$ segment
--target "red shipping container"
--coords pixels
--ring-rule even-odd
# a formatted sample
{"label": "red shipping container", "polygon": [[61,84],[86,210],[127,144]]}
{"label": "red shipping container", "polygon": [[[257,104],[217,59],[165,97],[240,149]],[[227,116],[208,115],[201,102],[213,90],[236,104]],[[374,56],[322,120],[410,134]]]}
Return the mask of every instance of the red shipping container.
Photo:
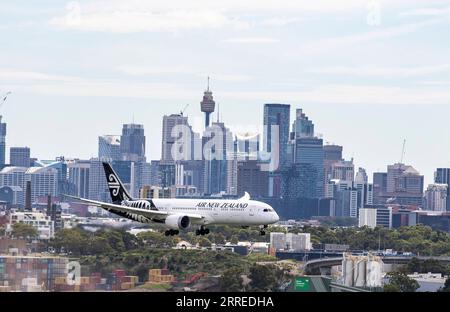
{"label": "red shipping container", "polygon": [[124,270],[115,270],[114,273],[115,273],[117,277],[122,277],[126,276],[126,271]]}
{"label": "red shipping container", "polygon": [[170,275],[170,271],[166,269],[162,269],[161,271],[161,275]]}

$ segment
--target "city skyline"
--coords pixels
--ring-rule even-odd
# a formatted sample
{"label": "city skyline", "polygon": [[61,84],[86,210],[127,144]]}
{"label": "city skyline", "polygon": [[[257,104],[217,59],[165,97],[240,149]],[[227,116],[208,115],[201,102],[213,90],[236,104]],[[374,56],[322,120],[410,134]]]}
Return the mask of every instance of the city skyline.
{"label": "city skyline", "polygon": [[[193,124],[193,117],[204,120],[199,108],[207,77],[211,76],[211,88],[225,124],[233,130],[233,125],[262,125],[264,103],[291,103],[291,123],[295,108],[302,108],[313,121],[326,142],[343,145],[345,159],[354,157],[356,166],[365,167],[368,173],[386,170],[386,165],[400,161],[403,140],[407,139],[405,163],[412,165],[425,176],[425,184],[432,183],[434,170],[439,167],[448,167],[450,135],[450,127],[445,127],[450,112],[448,84],[449,78],[449,44],[441,39],[448,31],[450,1],[396,1],[337,1],[331,5],[322,0],[313,4],[306,1],[282,2],[274,6],[267,2],[241,4],[234,1],[225,4],[176,2],[176,9],[158,1],[148,4],[137,1],[125,4],[113,0],[106,9],[100,1],[88,2],[84,1],[56,4],[45,0],[38,5],[18,2],[0,5],[0,32],[6,43],[0,52],[0,93],[13,92],[0,112],[8,126],[7,147],[30,146],[33,158],[52,159],[60,155],[88,159],[97,155],[97,136],[107,134],[119,134],[121,125],[133,121],[143,124],[146,130],[148,159],[160,159],[162,116],[179,112],[189,102],[186,113]],[[104,17],[113,11],[119,12],[115,19]],[[84,150],[72,142],[81,142]]]}

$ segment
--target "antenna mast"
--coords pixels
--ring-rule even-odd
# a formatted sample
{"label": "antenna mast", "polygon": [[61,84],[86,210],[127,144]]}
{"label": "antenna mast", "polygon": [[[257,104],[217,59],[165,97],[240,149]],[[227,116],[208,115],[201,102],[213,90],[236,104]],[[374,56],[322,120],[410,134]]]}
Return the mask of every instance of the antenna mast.
{"label": "antenna mast", "polygon": [[402,152],[400,162],[402,165],[404,158],[405,154],[406,140],[405,138],[404,140],[402,150]]}

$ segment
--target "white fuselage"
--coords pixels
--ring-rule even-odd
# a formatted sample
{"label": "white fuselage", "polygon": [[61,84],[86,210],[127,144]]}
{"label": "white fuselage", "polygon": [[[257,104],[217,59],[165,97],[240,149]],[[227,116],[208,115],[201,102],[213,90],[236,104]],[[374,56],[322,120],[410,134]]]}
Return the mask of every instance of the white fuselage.
{"label": "white fuselage", "polygon": [[[154,205],[153,209],[173,215],[187,216],[192,215],[198,215],[202,217],[201,219],[193,219],[191,224],[204,225],[210,225],[214,224],[227,225],[227,224],[244,226],[267,225],[275,223],[279,221],[279,216],[271,206],[265,203],[251,200],[195,199],[151,199]],[[147,210],[152,210],[150,200],[141,199],[132,201],[124,201],[122,205]]]}

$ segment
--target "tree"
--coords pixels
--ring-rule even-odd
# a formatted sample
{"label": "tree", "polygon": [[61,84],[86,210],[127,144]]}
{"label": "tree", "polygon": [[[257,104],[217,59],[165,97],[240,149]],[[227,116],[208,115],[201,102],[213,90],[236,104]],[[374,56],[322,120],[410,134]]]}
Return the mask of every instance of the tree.
{"label": "tree", "polygon": [[232,268],[227,270],[226,270],[222,275],[220,279],[220,287],[221,291],[228,292],[239,292],[243,291],[243,286],[242,273],[240,269],[238,268]]}
{"label": "tree", "polygon": [[389,284],[385,285],[384,290],[386,292],[416,292],[416,290],[420,287],[419,283],[415,280],[411,278],[409,278],[406,274],[399,272],[390,272],[392,273],[388,273],[389,280]]}
{"label": "tree", "polygon": [[14,223],[12,227],[12,236],[18,238],[27,238],[29,239],[38,237],[38,233],[37,229],[30,225],[23,223]]}
{"label": "tree", "polygon": [[75,255],[84,255],[89,246],[89,237],[85,232],[80,229],[64,229],[56,233],[54,240],[52,240],[51,245],[58,250],[64,249],[67,252],[71,252]]}
{"label": "tree", "polygon": [[250,273],[249,277],[251,280],[250,285],[254,291],[262,291],[264,292],[277,290],[275,289],[278,288],[277,270],[278,270],[275,266],[271,265],[264,265],[254,264],[250,269]]}
{"label": "tree", "polygon": [[0,236],[4,236],[6,232],[6,229],[4,227],[0,227]]}
{"label": "tree", "polygon": [[200,247],[211,247],[211,245],[212,245],[210,240],[205,237],[201,237],[198,239],[198,243]]}

